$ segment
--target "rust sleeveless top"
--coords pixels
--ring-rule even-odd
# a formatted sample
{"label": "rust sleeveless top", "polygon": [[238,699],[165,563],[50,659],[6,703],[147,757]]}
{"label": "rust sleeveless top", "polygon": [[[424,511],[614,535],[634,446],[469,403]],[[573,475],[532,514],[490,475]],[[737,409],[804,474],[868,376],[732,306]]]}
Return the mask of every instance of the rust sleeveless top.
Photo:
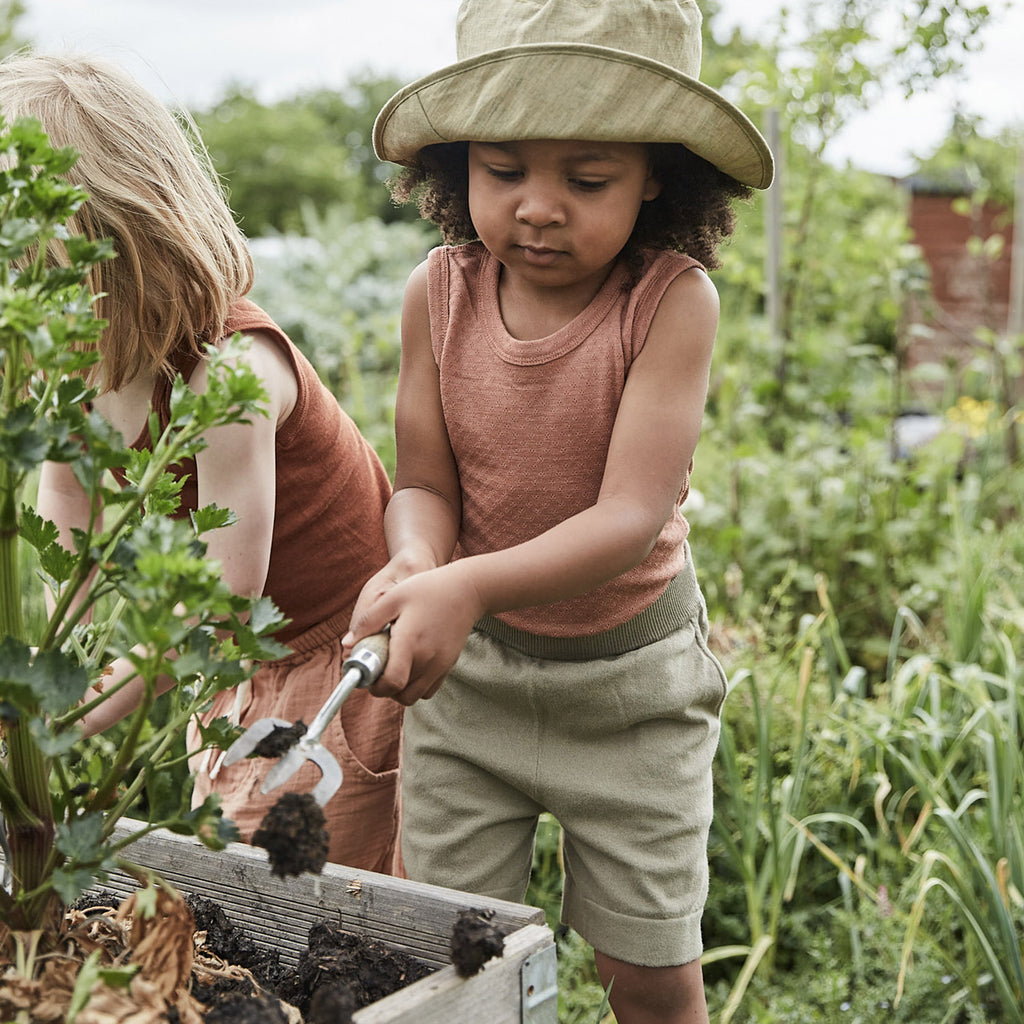
{"label": "rust sleeveless top", "polygon": [[[499,262],[479,242],[433,249],[428,258],[428,302],[433,353],[439,369],[442,406],[461,484],[463,509],[457,557],[504,549],[530,539],[592,505],[597,500],[614,422],[630,365],[642,347],[661,298],[674,277],[701,264],[677,253],[651,254],[638,284],[629,289],[625,270],[617,266],[593,301],[571,322],[546,339],[515,340],[504,328],[498,301]],[[502,613],[498,618],[516,629],[551,637],[585,637],[620,626],[651,605],[686,564],[688,526],[677,504],[650,554],[636,567],[587,594],[561,602]],[[680,505],[688,492],[688,482],[680,495]]]}
{"label": "rust sleeveless top", "polygon": [[[285,644],[316,626],[329,623],[330,630],[342,635],[358,594],[366,580],[388,561],[383,531],[383,510],[390,496],[390,483],[377,455],[317,375],[310,363],[262,309],[244,298],[233,304],[225,329],[226,336],[258,330],[271,336],[293,368],[297,383],[296,406],[276,434],[276,506],[269,568],[264,591],[291,621],[274,636]],[[174,471],[185,478],[178,515],[183,516],[198,506],[195,460],[188,460]],[[167,426],[172,381],[161,377],[150,400],[162,428]],[[188,381],[201,358],[194,350],[182,351],[172,359],[174,367]],[[150,446],[146,427],[131,446],[139,450]]]}

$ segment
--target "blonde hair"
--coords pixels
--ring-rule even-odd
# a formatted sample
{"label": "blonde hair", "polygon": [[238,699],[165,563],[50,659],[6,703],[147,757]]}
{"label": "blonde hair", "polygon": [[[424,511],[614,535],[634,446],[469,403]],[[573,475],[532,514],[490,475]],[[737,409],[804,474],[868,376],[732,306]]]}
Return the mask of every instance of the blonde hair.
{"label": "blonde hair", "polygon": [[183,346],[199,352],[203,343],[221,338],[230,304],[251,288],[253,271],[250,254],[193,122],[184,113],[177,116],[118,66],[84,55],[49,56],[22,52],[0,61],[0,113],[8,124],[25,117],[37,118],[55,147],[70,146],[81,155],[66,177],[90,195],[68,226],[70,231],[93,239],[111,238],[117,257],[94,266],[87,284],[96,299],[96,314],[109,322],[100,340],[99,380],[102,390],[117,390],[144,372],[172,374],[171,355]]}

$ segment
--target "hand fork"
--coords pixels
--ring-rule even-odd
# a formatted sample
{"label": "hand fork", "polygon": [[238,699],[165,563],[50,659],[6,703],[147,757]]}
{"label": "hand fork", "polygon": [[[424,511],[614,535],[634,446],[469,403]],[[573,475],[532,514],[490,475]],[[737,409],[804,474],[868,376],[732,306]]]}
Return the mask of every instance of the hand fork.
{"label": "hand fork", "polygon": [[[314,762],[320,769],[322,777],[312,791],[312,796],[322,808],[342,784],[342,771],[336,759],[320,742],[320,737],[343,703],[354,690],[369,687],[381,674],[387,662],[389,645],[389,632],[387,628],[382,632],[359,640],[342,666],[343,674],[341,680],[316,715],[303,736],[281,756],[268,772],[261,786],[261,792],[266,794],[290,779],[306,760]],[[277,718],[264,718],[256,721],[239,736],[226,751],[222,764],[226,767],[252,754],[260,742],[278,728],[291,728],[293,723]]]}

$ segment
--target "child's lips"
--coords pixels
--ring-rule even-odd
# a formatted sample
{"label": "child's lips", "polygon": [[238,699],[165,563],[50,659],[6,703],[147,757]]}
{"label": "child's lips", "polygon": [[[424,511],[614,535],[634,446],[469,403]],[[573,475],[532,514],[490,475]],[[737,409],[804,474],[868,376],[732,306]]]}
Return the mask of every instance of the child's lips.
{"label": "child's lips", "polygon": [[537,266],[547,266],[556,261],[562,254],[561,250],[538,246],[522,245],[520,248],[524,261],[529,264]]}

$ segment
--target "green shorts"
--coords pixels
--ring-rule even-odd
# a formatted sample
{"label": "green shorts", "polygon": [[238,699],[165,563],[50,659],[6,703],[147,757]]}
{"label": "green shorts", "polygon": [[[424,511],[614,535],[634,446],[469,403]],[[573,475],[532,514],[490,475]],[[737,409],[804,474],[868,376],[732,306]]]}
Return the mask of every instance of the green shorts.
{"label": "green shorts", "polygon": [[689,963],[702,953],[700,922],[708,888],[707,838],[712,816],[712,766],[719,735],[719,715],[726,692],[726,676],[707,646],[707,616],[690,562],[672,587],[685,598],[686,622],[661,639],[625,653],[580,662],[534,657],[477,630],[437,695],[406,710],[404,743],[402,851],[410,878],[465,891],[521,902],[529,881],[538,814],[548,810],[563,828],[565,875],[562,920],[602,953],[630,963],[657,967]]}

